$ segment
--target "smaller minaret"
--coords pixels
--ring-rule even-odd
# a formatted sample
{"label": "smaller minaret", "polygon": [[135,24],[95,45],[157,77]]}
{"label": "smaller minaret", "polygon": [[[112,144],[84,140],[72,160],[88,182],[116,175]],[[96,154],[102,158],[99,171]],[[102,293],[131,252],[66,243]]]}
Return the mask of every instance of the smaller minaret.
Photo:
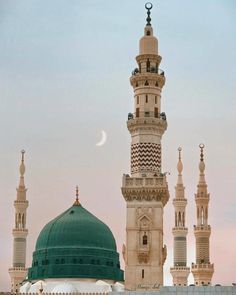
{"label": "smaller minaret", "polygon": [[197,225],[194,225],[194,233],[196,241],[196,264],[192,263],[192,273],[194,277],[194,282],[196,286],[205,285],[210,285],[211,281],[214,271],[214,264],[210,264],[210,251],[209,240],[211,232],[211,228],[208,224],[208,207],[210,196],[207,190],[207,185],[205,179],[205,167],[203,150],[204,148],[204,143],[199,145],[201,151],[200,156],[199,170],[200,170],[199,182],[197,188],[197,194],[195,194],[195,198],[197,213]]}
{"label": "smaller minaret", "polygon": [[15,212],[15,224],[14,228],[12,232],[14,240],[13,243],[13,266],[9,269],[9,273],[11,278],[11,293],[17,293],[20,287],[20,283],[25,279],[27,273],[26,264],[26,238],[28,234],[28,230],[26,228],[26,210],[28,206],[28,202],[26,199],[26,193],[27,189],[25,188],[24,179],[25,170],[24,157],[25,152],[23,149],[21,152],[21,162],[19,172],[20,170],[20,178],[19,185],[17,189],[17,197],[14,202]]}
{"label": "smaller minaret", "polygon": [[187,286],[188,282],[188,277],[191,269],[187,265],[187,245],[186,238],[188,231],[187,227],[185,227],[185,209],[187,204],[187,200],[185,197],[185,188],[183,185],[182,173],[183,167],[181,156],[182,147],[178,147],[179,156],[179,160],[177,165],[178,175],[178,179],[177,184],[175,188],[175,198],[173,199],[173,203],[175,210],[175,225],[172,230],[174,238],[174,266],[169,269],[173,278],[173,286]]}

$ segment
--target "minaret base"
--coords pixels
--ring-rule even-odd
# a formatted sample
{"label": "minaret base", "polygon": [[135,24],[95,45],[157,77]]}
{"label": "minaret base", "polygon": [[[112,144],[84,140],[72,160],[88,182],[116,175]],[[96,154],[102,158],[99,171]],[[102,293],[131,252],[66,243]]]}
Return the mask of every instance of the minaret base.
{"label": "minaret base", "polygon": [[20,285],[25,278],[26,278],[27,274],[27,269],[23,267],[14,267],[9,269],[9,274],[11,278],[11,293],[18,293],[21,285]]}
{"label": "minaret base", "polygon": [[201,264],[192,264],[192,270],[191,270],[194,277],[194,283],[196,286],[207,285],[211,285],[211,281],[214,271],[214,264],[207,263],[203,263]]}
{"label": "minaret base", "polygon": [[190,273],[190,268],[185,266],[178,266],[170,268],[170,272],[173,278],[173,285],[176,286],[187,286],[188,282],[188,277]]}

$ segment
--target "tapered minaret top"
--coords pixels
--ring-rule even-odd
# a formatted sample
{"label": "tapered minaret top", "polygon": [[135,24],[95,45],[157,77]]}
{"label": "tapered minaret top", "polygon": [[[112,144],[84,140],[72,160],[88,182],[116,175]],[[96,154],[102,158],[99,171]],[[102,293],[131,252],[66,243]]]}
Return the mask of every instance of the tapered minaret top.
{"label": "tapered minaret top", "polygon": [[158,55],[158,42],[157,38],[153,36],[153,29],[151,25],[150,11],[152,8],[153,7],[151,3],[146,3],[145,8],[146,6],[147,12],[147,23],[144,29],[144,35],[140,40],[139,49],[139,53],[140,55],[145,54],[151,54]]}
{"label": "tapered minaret top", "polygon": [[26,210],[28,206],[28,202],[26,199],[26,190],[24,181],[25,167],[24,158],[25,152],[23,149],[21,152],[21,161],[19,169],[20,174],[20,178],[19,185],[17,189],[17,197],[14,202],[15,212],[15,226],[12,233],[13,233],[13,266],[9,269],[9,273],[11,277],[11,286],[12,292],[17,293],[15,292],[19,291],[20,284],[25,278],[27,273],[26,264],[26,238],[28,234],[28,230],[26,228]]}
{"label": "tapered minaret top", "polygon": [[170,270],[173,277],[173,285],[187,286],[187,282],[188,276],[190,272],[190,268],[187,265],[187,243],[186,238],[188,230],[186,226],[186,216],[185,209],[187,204],[187,200],[185,197],[185,188],[183,185],[183,181],[182,176],[183,166],[182,162],[181,155],[182,148],[178,148],[179,158],[177,166],[178,176],[177,184],[175,188],[175,197],[173,203],[175,210],[175,225],[172,230],[174,238],[174,266]]}
{"label": "tapered minaret top", "polygon": [[205,175],[204,150],[204,145],[200,143],[200,158],[199,169],[200,173],[199,178],[199,182],[197,188],[197,194],[195,194],[196,207],[197,211],[197,225],[194,226],[194,231],[196,242],[196,264],[192,263],[192,271],[194,279],[196,285],[210,285],[211,281],[214,271],[214,264],[210,264],[210,249],[209,240],[211,232],[211,228],[208,222],[208,207],[210,196],[207,190],[207,185],[205,179]]}
{"label": "tapered minaret top", "polygon": [[126,246],[122,247],[125,260],[125,286],[126,290],[153,290],[158,289],[160,285],[163,285],[163,267],[167,253],[165,245],[163,243],[163,213],[164,207],[168,201],[169,197],[168,187],[165,173],[162,173],[162,166],[161,143],[162,136],[167,128],[167,122],[165,113],[161,111],[161,95],[162,89],[165,83],[165,76],[163,71],[159,67],[161,61],[161,57],[158,52],[158,42],[157,38],[153,36],[153,29],[151,25],[151,15],[152,4],[148,2],[145,6],[147,11],[146,25],[144,29],[144,33],[139,42],[139,54],[136,56],[137,66],[132,72],[130,80],[134,93],[134,108],[132,112],[128,114],[127,127],[131,135],[131,175],[126,174],[123,176],[122,189],[122,193],[127,204],[126,241]]}

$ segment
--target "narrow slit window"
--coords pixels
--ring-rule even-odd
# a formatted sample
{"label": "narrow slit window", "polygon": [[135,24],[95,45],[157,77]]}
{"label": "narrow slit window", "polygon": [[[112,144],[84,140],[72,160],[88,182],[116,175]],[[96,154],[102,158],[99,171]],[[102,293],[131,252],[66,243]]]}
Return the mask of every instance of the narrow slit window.
{"label": "narrow slit window", "polygon": [[139,96],[137,96],[137,104],[139,104]]}
{"label": "narrow slit window", "polygon": [[146,95],[146,103],[148,103],[148,95]]}
{"label": "narrow slit window", "polygon": [[148,236],[147,238],[146,232],[143,236],[143,245],[147,245],[148,241]]}
{"label": "narrow slit window", "polygon": [[157,104],[157,96],[155,96],[155,104]]}
{"label": "narrow slit window", "polygon": [[144,269],[142,269],[142,278],[144,278]]}

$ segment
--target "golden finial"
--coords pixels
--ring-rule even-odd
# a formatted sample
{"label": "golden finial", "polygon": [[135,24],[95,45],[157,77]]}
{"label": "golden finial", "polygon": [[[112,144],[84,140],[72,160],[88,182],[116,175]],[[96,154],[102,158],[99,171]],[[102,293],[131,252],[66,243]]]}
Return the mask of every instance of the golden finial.
{"label": "golden finial", "polygon": [[204,161],[204,155],[203,150],[205,146],[202,142],[200,145],[199,143],[199,147],[201,151],[200,156],[200,160],[203,161]]}
{"label": "golden finial", "polygon": [[79,198],[79,189],[77,185],[76,187],[76,201],[74,202],[74,206],[75,205],[79,206],[80,205]]}
{"label": "golden finial", "polygon": [[179,173],[180,176],[181,174],[183,169],[183,165],[181,159],[181,154],[182,148],[180,147],[178,148],[179,156],[179,160],[177,165],[177,169]]}
{"label": "golden finial", "polygon": [[24,158],[25,150],[21,150],[21,159],[20,170],[20,174],[23,178],[25,171]]}
{"label": "golden finial", "polygon": [[204,156],[203,150],[205,146],[202,142],[199,146],[200,150],[201,150],[200,155],[200,160],[199,167],[200,173],[201,173],[203,174],[205,169]]}
{"label": "golden finial", "polygon": [[182,147],[180,147],[178,148],[179,156],[179,160],[181,160],[181,155]]}
{"label": "golden finial", "polygon": [[25,149],[21,150],[22,158],[21,157],[22,164],[24,162],[24,158],[25,150],[23,150]]}

